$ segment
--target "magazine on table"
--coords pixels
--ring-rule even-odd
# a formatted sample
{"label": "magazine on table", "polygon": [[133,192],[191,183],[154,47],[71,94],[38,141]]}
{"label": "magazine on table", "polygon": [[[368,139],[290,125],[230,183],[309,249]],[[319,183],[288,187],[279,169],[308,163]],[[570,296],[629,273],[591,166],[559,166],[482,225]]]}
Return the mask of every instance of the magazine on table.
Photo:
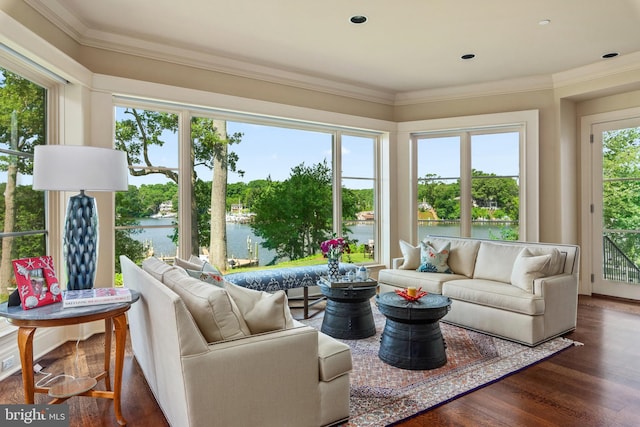
{"label": "magazine on table", "polygon": [[119,287],[112,287],[110,288],[97,288],[77,290],[69,290],[63,291],[63,308],[83,306],[124,302],[130,302],[132,299],[131,291],[127,288]]}

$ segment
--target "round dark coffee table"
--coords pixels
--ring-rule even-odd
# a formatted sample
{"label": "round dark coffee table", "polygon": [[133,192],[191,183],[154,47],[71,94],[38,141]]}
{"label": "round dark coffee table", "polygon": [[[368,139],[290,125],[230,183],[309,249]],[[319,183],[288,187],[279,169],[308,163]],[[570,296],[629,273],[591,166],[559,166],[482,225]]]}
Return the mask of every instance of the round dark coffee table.
{"label": "round dark coffee table", "polygon": [[438,368],[446,364],[447,360],[444,341],[438,321],[450,311],[451,301],[448,297],[436,294],[429,294],[424,296],[417,301],[411,302],[392,292],[379,295],[376,300],[379,311],[385,315],[386,321],[380,343],[379,356],[382,361],[398,368],[413,370],[425,370]]}
{"label": "round dark coffee table", "polygon": [[365,286],[342,288],[332,288],[319,282],[319,286],[322,293],[327,299],[327,303],[321,328],[322,332],[335,338],[346,339],[360,339],[375,335],[376,332],[370,300],[376,293],[378,283],[372,280],[373,286]]}

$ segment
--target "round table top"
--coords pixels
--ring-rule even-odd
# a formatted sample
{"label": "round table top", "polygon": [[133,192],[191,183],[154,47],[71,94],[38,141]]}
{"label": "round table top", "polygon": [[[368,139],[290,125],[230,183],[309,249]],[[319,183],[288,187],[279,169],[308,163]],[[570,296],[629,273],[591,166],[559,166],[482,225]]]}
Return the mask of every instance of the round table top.
{"label": "round table top", "polygon": [[376,297],[376,302],[380,311],[388,318],[407,320],[416,320],[414,321],[441,319],[449,310],[452,302],[450,298],[442,295],[429,293],[416,301],[410,301],[398,295],[394,292],[386,292]]}
{"label": "round table top", "polygon": [[437,294],[430,293],[422,297],[416,301],[410,301],[398,295],[394,292],[387,292],[378,296],[378,303],[379,303],[392,307],[405,308],[409,308],[414,310],[442,308],[451,305],[451,301],[450,298]]}
{"label": "round table top", "polygon": [[0,316],[9,319],[9,322],[18,326],[24,323],[52,322],[61,321],[72,319],[81,319],[87,317],[109,317],[109,313],[116,312],[121,310],[126,311],[132,303],[136,302],[140,297],[139,291],[131,290],[132,297],[132,301],[73,307],[63,308],[62,302],[59,302],[27,310],[23,310],[21,305],[8,307],[7,302],[0,304]]}

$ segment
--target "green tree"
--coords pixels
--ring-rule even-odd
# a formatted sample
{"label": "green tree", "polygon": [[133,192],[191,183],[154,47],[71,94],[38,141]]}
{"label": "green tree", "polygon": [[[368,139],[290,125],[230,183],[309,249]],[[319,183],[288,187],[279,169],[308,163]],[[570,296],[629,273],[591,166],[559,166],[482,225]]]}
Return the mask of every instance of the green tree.
{"label": "green tree", "polygon": [[[640,230],[640,128],[628,128],[605,133],[603,140],[603,228],[614,230]],[[619,232],[606,233],[627,256],[637,264],[640,264],[640,235],[635,233]]]}
{"label": "green tree", "polygon": [[[34,146],[45,143],[45,105],[46,93],[45,89],[22,77],[0,67],[0,146],[6,149],[22,153],[33,153]],[[10,233],[17,230],[16,226],[19,219],[19,208],[17,202],[17,179],[18,173],[32,175],[33,162],[32,157],[8,154],[3,154],[0,158],[0,170],[6,173],[6,185],[4,189],[3,232]],[[16,253],[14,247],[15,237],[4,237],[2,241],[2,255],[0,261],[0,294],[4,294],[13,274],[11,261]],[[44,229],[44,213],[40,208],[42,222],[40,227],[34,229]],[[28,254],[34,255],[45,254],[43,250]],[[42,204],[43,198],[35,197]]]}
{"label": "green tree", "polygon": [[332,231],[332,202],[331,171],[325,162],[308,167],[303,163],[293,168],[288,179],[282,182],[274,182],[268,179],[268,185],[253,203],[252,210],[256,215],[251,227],[256,235],[264,239],[262,246],[276,251],[278,257],[294,260],[315,254],[318,250],[320,244]]}

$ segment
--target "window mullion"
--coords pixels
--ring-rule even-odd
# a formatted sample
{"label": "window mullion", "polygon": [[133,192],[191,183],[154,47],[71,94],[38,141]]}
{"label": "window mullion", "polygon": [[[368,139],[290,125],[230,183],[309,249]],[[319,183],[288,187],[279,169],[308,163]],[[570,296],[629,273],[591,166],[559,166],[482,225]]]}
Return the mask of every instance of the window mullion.
{"label": "window mullion", "polygon": [[461,228],[460,232],[462,237],[471,237],[472,209],[472,194],[471,190],[472,186],[472,168],[471,145],[471,137],[469,131],[460,135],[460,199],[460,214]]}
{"label": "window mullion", "polygon": [[332,160],[333,158],[332,170],[333,184],[332,182],[333,204],[333,229],[336,234],[340,236],[342,235],[342,168],[341,169],[342,161],[342,132],[336,132],[332,134],[333,143],[333,147]]}

